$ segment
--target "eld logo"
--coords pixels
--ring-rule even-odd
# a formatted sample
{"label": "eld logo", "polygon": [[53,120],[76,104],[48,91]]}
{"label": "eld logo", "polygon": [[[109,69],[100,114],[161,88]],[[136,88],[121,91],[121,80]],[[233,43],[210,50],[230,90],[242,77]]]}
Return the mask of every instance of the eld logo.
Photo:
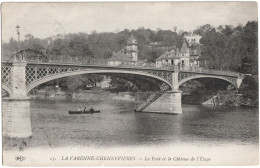
{"label": "eld logo", "polygon": [[17,161],[25,161],[26,159],[26,157],[22,156],[16,156],[15,159]]}

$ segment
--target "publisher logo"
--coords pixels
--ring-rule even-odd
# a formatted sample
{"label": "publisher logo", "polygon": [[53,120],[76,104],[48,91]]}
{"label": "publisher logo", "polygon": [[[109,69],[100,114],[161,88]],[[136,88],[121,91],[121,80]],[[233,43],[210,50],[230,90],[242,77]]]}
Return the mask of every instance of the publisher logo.
{"label": "publisher logo", "polygon": [[16,156],[15,159],[17,161],[25,161],[26,159],[26,157],[24,156]]}

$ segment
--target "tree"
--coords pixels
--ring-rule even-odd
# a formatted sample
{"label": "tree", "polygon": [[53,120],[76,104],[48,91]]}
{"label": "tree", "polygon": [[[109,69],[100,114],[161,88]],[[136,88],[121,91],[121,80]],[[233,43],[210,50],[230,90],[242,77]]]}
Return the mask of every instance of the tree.
{"label": "tree", "polygon": [[156,59],[162,54],[163,54],[163,52],[159,50],[151,50],[153,51],[149,51],[148,54],[147,61],[150,62],[155,62]]}
{"label": "tree", "polygon": [[251,68],[251,72],[250,73],[254,75],[258,74],[258,22],[252,21],[253,22],[248,22],[244,28],[242,34],[242,39],[245,45],[246,51],[245,56],[249,58],[245,59],[244,58],[245,63],[246,63],[250,64]]}
{"label": "tree", "polygon": [[240,88],[239,87],[239,92],[242,93],[244,98],[248,98],[254,100],[256,101],[254,102],[258,102],[258,82],[251,76],[246,76],[243,80],[243,81]]}

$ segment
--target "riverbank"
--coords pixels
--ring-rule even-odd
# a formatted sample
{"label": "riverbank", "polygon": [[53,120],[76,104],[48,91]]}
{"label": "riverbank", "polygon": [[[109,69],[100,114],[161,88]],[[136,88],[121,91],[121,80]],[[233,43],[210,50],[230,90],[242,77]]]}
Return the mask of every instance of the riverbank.
{"label": "riverbank", "polygon": [[[101,100],[108,101],[122,101],[142,103],[151,95],[156,92],[112,92],[109,90],[103,90],[99,88],[94,88],[90,90],[80,90],[76,92],[71,93],[64,91],[55,91],[53,90],[49,91],[43,90],[37,91],[35,95],[30,95],[32,99],[39,99],[62,100],[67,100],[65,99],[72,100],[70,99],[76,100],[97,101]],[[231,106],[238,106],[242,105],[249,106],[257,106],[258,104],[257,100],[253,100],[245,98],[242,94],[239,94],[235,91],[220,91],[214,94],[214,93],[202,91],[200,92],[198,91],[194,92],[187,90],[183,91],[182,100],[182,104],[193,105],[202,105],[200,104],[208,105]]]}
{"label": "riverbank", "polygon": [[53,92],[55,91],[48,92],[43,90],[33,95],[30,95],[32,99],[40,99],[59,100],[77,100],[96,101],[120,101],[135,102],[139,103],[145,101],[150,95],[154,93],[155,92],[123,92],[113,93],[109,91],[100,89],[95,89],[91,90],[81,90],[77,92],[71,93],[70,93],[63,91]]}

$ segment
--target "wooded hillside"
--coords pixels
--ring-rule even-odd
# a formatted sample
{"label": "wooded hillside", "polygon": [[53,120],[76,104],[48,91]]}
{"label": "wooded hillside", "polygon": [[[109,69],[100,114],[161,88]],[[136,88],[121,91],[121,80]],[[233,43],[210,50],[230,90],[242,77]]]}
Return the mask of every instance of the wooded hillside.
{"label": "wooded hillside", "polygon": [[[138,41],[139,59],[151,62],[155,62],[155,59],[158,57],[168,49],[174,46],[180,48],[182,44],[184,35],[190,33],[185,31],[177,31],[176,26],[173,30],[165,30],[157,29],[156,31],[148,29],[140,28],[136,30],[126,30],[116,33],[98,33],[94,31],[90,34],[83,33],[59,35],[42,39],[37,38],[30,34],[25,35],[25,40],[20,42],[20,48],[21,50],[30,48],[35,50],[46,49],[47,52],[55,56],[78,61],[89,62],[93,60],[102,60],[110,58],[112,55],[113,51],[118,51],[124,48],[127,39],[133,34]],[[244,26],[240,25],[236,27],[230,25],[220,26],[216,28],[208,24],[199,27],[195,30],[193,32],[202,36],[201,42],[203,51],[203,55],[200,59],[203,66],[207,66],[209,68],[231,70],[254,75],[258,75],[258,22],[253,21],[248,23]],[[8,43],[2,43],[2,52],[5,57],[17,51],[18,51],[18,43],[15,39],[11,38]]]}

